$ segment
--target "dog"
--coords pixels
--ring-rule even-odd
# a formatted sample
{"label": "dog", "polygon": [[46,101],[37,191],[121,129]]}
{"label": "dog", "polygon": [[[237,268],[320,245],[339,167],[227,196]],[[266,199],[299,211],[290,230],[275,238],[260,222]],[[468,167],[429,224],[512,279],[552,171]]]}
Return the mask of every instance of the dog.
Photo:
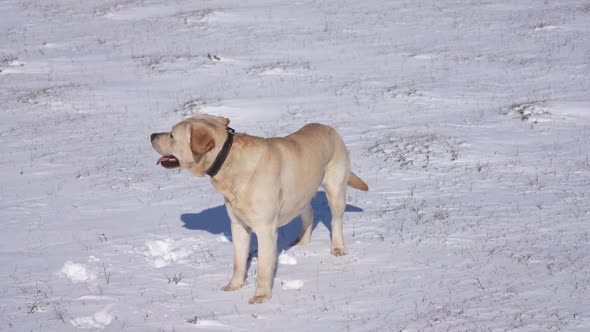
{"label": "dog", "polygon": [[263,138],[235,132],[228,126],[230,122],[227,118],[211,115],[200,115],[180,121],[171,131],[151,134],[151,145],[161,156],[157,163],[168,169],[183,167],[199,178],[209,174],[213,186],[224,197],[226,209],[231,221],[231,231],[234,248],[234,259],[233,276],[223,290],[230,291],[239,289],[244,285],[250,244],[251,232],[255,232],[258,239],[258,273],[256,290],[249,303],[262,303],[271,299],[277,252],[277,233],[279,227],[288,223],[300,214],[303,227],[295,245],[310,243],[313,220],[311,201],[320,185],[324,187],[332,215],[331,225],[332,229],[331,254],[335,256],[347,255],[343,239],[343,214],[346,204],[346,185],[367,192],[368,185],[352,172],[348,151],[340,135],[331,127],[322,124],[312,123],[285,137]]}

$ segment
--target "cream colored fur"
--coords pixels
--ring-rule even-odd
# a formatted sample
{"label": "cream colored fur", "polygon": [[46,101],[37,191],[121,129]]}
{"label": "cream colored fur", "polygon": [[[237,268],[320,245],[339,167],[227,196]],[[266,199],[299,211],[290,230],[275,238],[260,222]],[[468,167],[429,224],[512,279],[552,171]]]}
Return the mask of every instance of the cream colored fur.
{"label": "cream colored fur", "polygon": [[[367,184],[351,172],[348,152],[341,138],[333,128],[320,124],[308,124],[289,136],[278,138],[263,138],[237,133],[232,148],[218,174],[210,179],[217,191],[224,196],[226,208],[231,221],[231,229],[234,248],[234,269],[232,278],[223,290],[236,290],[244,285],[251,232],[255,232],[258,239],[258,275],[256,291],[249,303],[261,303],[270,299],[277,254],[277,229],[301,214],[303,228],[296,244],[305,244],[310,241],[313,219],[311,201],[320,185],[324,187],[332,214],[332,236],[331,253],[336,256],[348,254],[343,239],[343,214],[346,204],[346,184],[362,190],[368,190]],[[209,115],[202,115],[187,119],[174,126],[171,132],[152,134],[152,144],[155,150],[163,156],[174,156],[179,162],[179,166],[187,169],[196,176],[203,176],[220,151],[227,137],[226,128],[230,121],[226,118]]]}

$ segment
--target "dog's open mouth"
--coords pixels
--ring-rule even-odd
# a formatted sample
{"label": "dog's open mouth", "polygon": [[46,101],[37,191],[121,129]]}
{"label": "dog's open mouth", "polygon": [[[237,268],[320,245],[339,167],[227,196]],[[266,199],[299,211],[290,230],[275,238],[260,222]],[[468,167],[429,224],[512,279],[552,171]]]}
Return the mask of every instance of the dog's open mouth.
{"label": "dog's open mouth", "polygon": [[159,159],[158,158],[157,164],[161,164],[164,168],[175,168],[180,167],[180,164],[177,158],[171,155],[169,156],[164,156]]}

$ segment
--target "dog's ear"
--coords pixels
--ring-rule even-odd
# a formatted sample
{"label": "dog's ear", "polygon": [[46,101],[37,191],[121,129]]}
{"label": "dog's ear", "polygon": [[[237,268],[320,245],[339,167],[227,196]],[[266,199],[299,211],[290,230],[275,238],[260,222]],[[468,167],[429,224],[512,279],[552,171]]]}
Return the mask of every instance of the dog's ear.
{"label": "dog's ear", "polygon": [[195,126],[193,125],[191,129],[190,145],[192,153],[195,155],[201,155],[209,151],[214,148],[215,144],[214,140],[210,133],[205,129],[199,126]]}
{"label": "dog's ear", "polygon": [[229,119],[224,117],[219,116],[217,117],[221,120],[224,125],[224,126],[228,126],[230,122],[230,120]]}

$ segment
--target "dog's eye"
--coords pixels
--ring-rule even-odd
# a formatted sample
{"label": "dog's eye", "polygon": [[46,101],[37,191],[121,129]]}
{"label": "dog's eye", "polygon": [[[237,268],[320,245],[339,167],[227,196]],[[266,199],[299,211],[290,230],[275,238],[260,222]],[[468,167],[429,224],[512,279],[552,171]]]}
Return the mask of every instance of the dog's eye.
{"label": "dog's eye", "polygon": [[173,136],[171,132],[170,134],[170,138],[173,139],[175,138]]}

